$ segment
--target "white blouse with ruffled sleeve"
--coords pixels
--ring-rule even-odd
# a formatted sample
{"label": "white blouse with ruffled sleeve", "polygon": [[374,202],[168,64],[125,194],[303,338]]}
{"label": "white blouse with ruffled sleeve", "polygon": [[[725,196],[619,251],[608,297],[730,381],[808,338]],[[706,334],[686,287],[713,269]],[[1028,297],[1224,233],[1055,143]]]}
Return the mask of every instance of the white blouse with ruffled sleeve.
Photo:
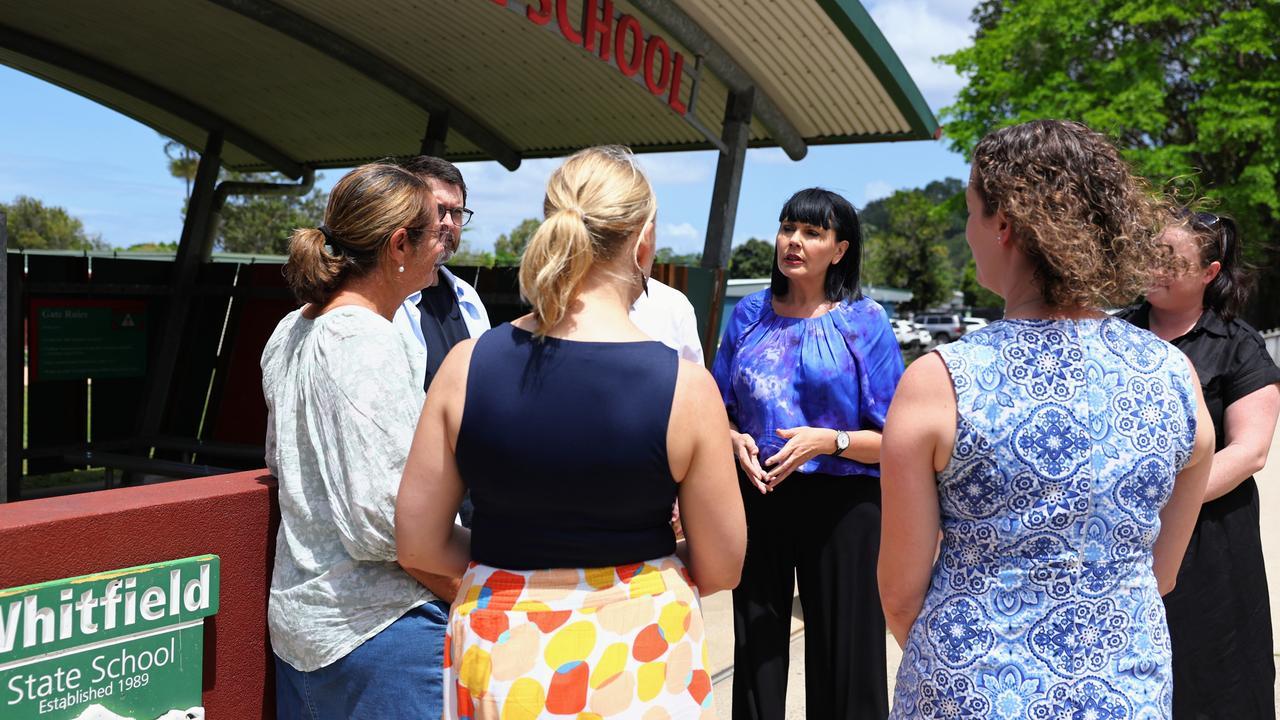
{"label": "white blouse with ruffled sleeve", "polygon": [[387,319],[363,307],[341,306],[311,320],[297,310],[282,319],[266,346],[261,363],[268,414],[266,462],[279,482],[280,527],[278,532],[268,615],[274,653],[299,671],[312,671],[331,664],[433,596],[397,564],[394,536],[395,499],[424,398],[422,381],[425,364],[422,348],[413,346]]}

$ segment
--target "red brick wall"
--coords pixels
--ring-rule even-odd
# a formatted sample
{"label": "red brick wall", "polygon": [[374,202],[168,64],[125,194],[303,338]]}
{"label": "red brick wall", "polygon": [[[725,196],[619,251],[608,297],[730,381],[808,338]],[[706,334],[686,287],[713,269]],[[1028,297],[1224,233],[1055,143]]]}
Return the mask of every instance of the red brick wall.
{"label": "red brick wall", "polygon": [[275,481],[263,470],[0,505],[0,589],[204,554],[220,555],[220,613],[205,620],[204,702],[208,719],[274,718],[274,700],[266,617],[275,535],[279,520]]}

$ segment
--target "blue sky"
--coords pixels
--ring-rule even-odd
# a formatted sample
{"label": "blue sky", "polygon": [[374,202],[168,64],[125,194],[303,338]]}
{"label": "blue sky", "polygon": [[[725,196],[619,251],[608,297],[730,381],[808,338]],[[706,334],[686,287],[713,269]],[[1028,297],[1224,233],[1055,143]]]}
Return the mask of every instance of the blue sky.
{"label": "blue sky", "polygon": [[[12,69],[0,67],[0,201],[26,194],[65,208],[113,246],[175,241],[180,234],[184,184],[168,175],[163,136],[104,107]],[[916,187],[947,176],[967,177],[964,158],[947,150],[944,142],[910,142],[811,148],[806,159],[793,163],[778,149],[749,150],[735,230],[735,244],[752,237],[773,238],[778,210],[791,192],[816,184],[842,193],[859,207],[896,189]],[[973,0],[881,0],[864,3],[935,111],[950,103],[962,82],[949,67],[935,65],[930,58],[965,45],[973,33],[968,16]],[[716,159],[714,152],[645,154],[640,157],[659,195],[659,244],[681,252],[701,250],[708,213]],[[470,189],[469,204],[476,212],[467,240],[478,249],[490,247],[494,239],[526,217],[539,217],[544,184],[558,160],[531,160],[512,174],[494,163],[460,164]],[[331,186],[343,172],[329,169],[320,185]]]}

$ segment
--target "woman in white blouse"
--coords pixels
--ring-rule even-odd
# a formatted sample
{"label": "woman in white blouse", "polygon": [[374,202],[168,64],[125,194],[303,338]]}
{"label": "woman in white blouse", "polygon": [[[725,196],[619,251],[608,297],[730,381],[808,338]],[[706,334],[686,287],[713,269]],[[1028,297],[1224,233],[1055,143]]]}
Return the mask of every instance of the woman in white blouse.
{"label": "woman in white blouse", "polygon": [[433,283],[444,248],[438,234],[437,205],[424,181],[392,164],[376,163],[356,168],[339,181],[330,194],[324,225],[294,231],[284,275],[303,306],[282,319],[262,353],[263,388],[268,407],[267,464],[278,480],[281,512],[269,606],[269,627],[276,660],[277,717],[291,719],[440,717],[444,629],[457,580],[406,571],[397,564],[393,522],[396,494],[423,398],[423,351],[393,327],[392,317],[407,295]]}

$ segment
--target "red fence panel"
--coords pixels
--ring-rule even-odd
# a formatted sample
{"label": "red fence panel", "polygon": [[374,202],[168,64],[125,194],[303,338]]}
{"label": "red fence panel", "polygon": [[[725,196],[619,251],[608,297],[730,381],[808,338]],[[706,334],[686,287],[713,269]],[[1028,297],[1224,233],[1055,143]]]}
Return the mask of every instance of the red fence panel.
{"label": "red fence panel", "polygon": [[161,484],[119,489],[0,505],[0,589],[205,554],[217,554],[221,560],[220,611],[206,622],[203,698],[207,718],[274,718],[274,686],[266,618],[268,593],[274,558],[274,542],[279,520],[275,480],[261,470]]}

